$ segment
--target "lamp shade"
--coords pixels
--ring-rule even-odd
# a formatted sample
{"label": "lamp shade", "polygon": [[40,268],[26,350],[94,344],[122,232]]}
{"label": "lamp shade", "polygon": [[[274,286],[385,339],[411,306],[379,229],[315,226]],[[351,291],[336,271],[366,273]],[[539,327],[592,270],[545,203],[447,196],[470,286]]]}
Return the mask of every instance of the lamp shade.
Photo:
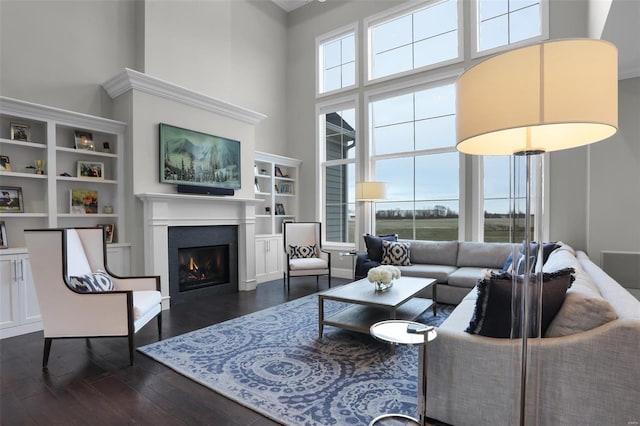
{"label": "lamp shade", "polygon": [[511,155],[517,153],[561,150],[596,142],[615,134],[618,126],[617,73],[617,48],[612,44],[601,40],[581,39],[567,39],[547,42],[513,50],[490,58],[470,68],[460,76],[457,82],[457,149],[464,153],[484,155]]}
{"label": "lamp shade", "polygon": [[377,201],[386,199],[386,183],[382,182],[362,182],[356,184],[356,200],[361,201]]}

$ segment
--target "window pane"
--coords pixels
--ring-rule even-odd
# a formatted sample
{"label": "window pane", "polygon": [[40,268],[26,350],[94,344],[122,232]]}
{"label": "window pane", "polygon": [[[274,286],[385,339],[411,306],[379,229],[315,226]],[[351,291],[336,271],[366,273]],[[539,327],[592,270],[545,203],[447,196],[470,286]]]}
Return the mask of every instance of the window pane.
{"label": "window pane", "polygon": [[324,68],[326,69],[338,66],[341,62],[341,44],[340,40],[335,40],[324,45]]}
{"label": "window pane", "polygon": [[443,200],[459,199],[459,154],[456,152],[442,154],[428,155],[415,157],[415,197],[416,201]]}
{"label": "window pane", "polygon": [[341,63],[345,64],[346,63],[355,61],[355,38],[353,34],[344,37],[341,42],[342,51],[341,52]]}
{"label": "window pane", "polygon": [[372,120],[374,127],[378,127],[393,124],[408,122],[414,120],[413,101],[413,94],[407,94],[377,101],[372,104],[372,111],[373,115]]}
{"label": "window pane", "polygon": [[509,0],[509,10],[510,12],[525,8],[534,5],[539,4],[539,0]]}
{"label": "window pane", "polygon": [[331,242],[354,242],[354,223],[355,205],[354,201],[355,185],[355,164],[351,163],[346,165],[330,166],[326,167],[325,198],[326,202],[325,215],[326,239]]}
{"label": "window pane", "polygon": [[412,58],[412,45],[408,45],[399,48],[387,51],[383,53],[375,54],[373,61],[373,78],[377,78],[413,69]]}
{"label": "window pane", "polygon": [[512,43],[538,36],[541,34],[540,21],[540,9],[539,5],[530,7],[511,13],[510,32],[510,42]]}
{"label": "window pane", "polygon": [[341,71],[342,75],[342,82],[341,87],[347,87],[355,84],[355,62],[344,64]]}
{"label": "window pane", "polygon": [[413,69],[434,64],[455,58],[458,56],[458,38],[457,31],[453,31],[445,34],[418,42],[414,46],[414,52],[415,56]]}
{"label": "window pane", "polygon": [[414,150],[414,127],[413,122],[387,126],[374,129],[373,138],[373,151],[375,155],[379,155],[400,152],[408,152]]}
{"label": "window pane", "polygon": [[376,171],[374,180],[387,183],[387,199],[391,201],[413,201],[414,197],[414,190],[413,186],[414,178],[414,161],[413,157],[406,157],[402,158],[388,159],[376,161],[375,166]]}
{"label": "window pane", "polygon": [[416,202],[415,219],[415,231],[416,239],[425,240],[458,240],[458,234],[459,220],[458,216],[459,204],[457,200],[453,201],[421,202]]}
{"label": "window pane", "polygon": [[479,51],[488,50],[499,46],[508,45],[508,19],[506,15],[486,21],[481,22],[479,28]]}
{"label": "window pane", "polygon": [[490,18],[493,18],[500,15],[508,13],[508,0],[480,0],[478,5],[479,9],[479,17],[482,22]]}
{"label": "window pane", "polygon": [[414,234],[413,201],[409,202],[399,203],[376,202],[376,233],[379,235],[396,234],[402,239],[414,239]]}
{"label": "window pane", "polygon": [[505,156],[484,156],[484,195],[485,199],[495,198],[500,197],[505,198],[509,198],[510,178],[510,164],[509,157]]}
{"label": "window pane", "polygon": [[431,149],[451,146],[455,146],[455,137],[456,127],[455,116],[448,116],[425,120],[417,121],[415,125],[415,144],[416,150]]}
{"label": "window pane", "polygon": [[324,71],[324,92],[335,90],[341,88],[341,70],[340,66],[335,68],[329,69]]}
{"label": "window pane", "polygon": [[421,119],[442,116],[451,114],[455,114],[456,110],[455,84],[448,84],[450,85],[441,86],[421,91],[415,94],[415,113],[416,119]]}
{"label": "window pane", "polygon": [[457,3],[451,0],[434,6],[414,13],[414,40],[417,41],[457,29]]}
{"label": "window pane", "polygon": [[379,25],[373,28],[372,34],[373,40],[373,53],[376,54],[405,45],[412,43],[412,15],[407,15]]}
{"label": "window pane", "polygon": [[343,111],[333,112],[325,115],[325,124],[326,128],[325,133],[325,158],[327,161],[351,158],[355,158],[355,145],[356,137],[355,130],[352,124],[355,120],[355,108]]}

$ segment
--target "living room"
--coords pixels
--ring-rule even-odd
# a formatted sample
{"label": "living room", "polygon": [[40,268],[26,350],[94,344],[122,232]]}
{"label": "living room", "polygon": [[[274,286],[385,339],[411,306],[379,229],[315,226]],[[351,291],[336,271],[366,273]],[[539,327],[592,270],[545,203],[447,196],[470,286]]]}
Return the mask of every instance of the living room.
{"label": "living room", "polygon": [[[399,5],[396,1],[341,1],[311,2],[288,13],[270,1],[154,2],[150,1],[28,2],[1,0],[2,96],[70,111],[125,122],[122,223],[117,231],[120,241],[130,244],[130,274],[155,273],[146,250],[144,205],[140,194],[175,194],[174,186],[159,183],[158,123],[164,123],[242,141],[242,187],[236,191],[236,198],[253,199],[253,171],[255,151],[300,159],[297,221],[321,220],[324,214],[317,121],[326,104],[338,105],[347,97],[359,104],[358,129],[365,136],[367,101],[377,93],[413,83],[450,78],[480,59],[471,56],[471,12],[464,2],[464,50],[461,61],[393,79],[367,82],[364,50],[357,50],[360,63],[356,88],[323,96],[316,96],[316,39],[356,23],[358,37],[363,38],[365,21]],[[640,213],[640,200],[631,194],[640,182],[639,127],[640,70],[630,61],[638,31],[633,24],[634,1],[617,0],[611,1],[548,1],[549,38],[599,37],[618,43],[617,37],[629,38],[632,51],[620,50],[619,130],[611,139],[589,146],[549,154],[548,237],[587,251],[598,264],[603,252],[640,252],[640,229],[633,224]],[[474,190],[478,185],[478,160],[462,156],[458,200],[461,220],[457,226],[458,240],[478,241],[482,226],[478,212],[483,210]],[[173,90],[205,99],[204,104],[221,104],[246,118],[231,119],[229,112],[220,113],[149,94],[141,88],[144,84],[169,85]],[[334,275],[349,278],[353,260],[337,254],[353,248],[364,249],[361,237],[342,243],[324,245],[334,253]],[[247,236],[244,246],[247,259],[239,286],[247,291],[256,285],[252,271],[255,253]],[[125,91],[116,95],[105,87],[115,79],[129,85]],[[369,229],[365,220],[357,220],[354,235],[360,236]],[[366,217],[366,205],[353,205],[358,218]],[[9,241],[21,241],[19,231],[8,229]]]}

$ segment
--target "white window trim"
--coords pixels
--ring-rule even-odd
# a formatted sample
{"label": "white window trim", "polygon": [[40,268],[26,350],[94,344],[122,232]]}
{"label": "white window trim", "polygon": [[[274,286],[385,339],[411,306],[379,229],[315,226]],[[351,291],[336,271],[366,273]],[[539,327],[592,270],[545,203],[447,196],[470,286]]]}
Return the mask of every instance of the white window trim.
{"label": "white window trim", "polygon": [[470,40],[471,48],[470,50],[472,59],[479,58],[505,51],[537,43],[549,39],[549,0],[540,0],[541,14],[541,35],[514,43],[501,46],[491,49],[482,51],[478,51],[478,4],[477,0],[472,0],[470,3]]}
{"label": "white window trim", "polygon": [[[360,106],[359,97],[355,95],[351,95],[329,101],[322,102],[316,104],[316,159],[317,157],[315,173],[317,185],[316,189],[317,199],[317,204],[316,216],[318,221],[324,222],[325,195],[324,187],[326,166],[355,163],[355,169],[356,181],[358,181],[361,174],[360,170],[361,162],[357,159],[361,158],[362,140],[360,133],[359,122]],[[355,113],[356,121],[353,125],[356,136],[356,154],[354,159],[344,159],[327,161],[325,155],[326,128],[321,125],[323,115],[346,109],[354,109]],[[357,240],[353,243],[346,243],[328,242],[326,238],[326,227],[323,225],[321,238],[323,247],[330,250],[339,250],[354,249],[358,244]],[[362,215],[360,212],[356,211],[356,221],[355,225],[356,233],[359,228],[359,222]],[[358,209],[358,204],[356,201],[356,210]]]}
{"label": "white window trim", "polygon": [[367,86],[408,76],[462,62],[464,61],[464,9],[462,0],[457,0],[458,14],[458,53],[457,57],[449,60],[406,71],[377,78],[372,78],[372,27],[383,22],[411,13],[428,5],[435,5],[443,0],[414,0],[364,19],[363,30],[364,49],[366,56],[366,73],[364,86]]}
{"label": "white window trim", "polygon": [[[316,98],[320,98],[352,90],[359,87],[359,80],[360,72],[359,61],[360,55],[359,26],[358,21],[317,37],[316,38],[315,54],[316,58]],[[324,59],[320,53],[320,49],[321,45],[343,37],[353,32],[354,37],[354,74],[354,84],[327,92],[321,92],[321,82],[323,74]]]}

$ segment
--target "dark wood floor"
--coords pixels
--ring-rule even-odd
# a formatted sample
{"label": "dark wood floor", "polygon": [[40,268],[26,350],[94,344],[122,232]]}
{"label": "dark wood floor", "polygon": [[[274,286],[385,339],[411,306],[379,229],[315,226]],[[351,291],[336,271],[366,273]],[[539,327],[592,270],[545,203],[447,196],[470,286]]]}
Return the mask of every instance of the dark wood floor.
{"label": "dark wood floor", "polygon": [[[244,426],[275,425],[276,423],[182,376],[137,352],[134,366],[129,366],[126,338],[111,338],[91,339],[88,346],[85,339],[66,339],[53,341],[48,371],[41,370],[43,343],[42,331],[0,341],[0,425],[86,425],[233,425]],[[282,280],[261,284],[255,291],[204,298],[193,303],[178,305],[163,313],[163,338],[170,337],[253,312],[316,292],[315,277],[293,279],[290,295],[283,289]],[[152,321],[136,334],[136,345],[139,346],[157,341],[157,321]],[[320,290],[327,288],[326,279],[320,278]],[[333,278],[332,284],[341,284],[347,281]]]}

